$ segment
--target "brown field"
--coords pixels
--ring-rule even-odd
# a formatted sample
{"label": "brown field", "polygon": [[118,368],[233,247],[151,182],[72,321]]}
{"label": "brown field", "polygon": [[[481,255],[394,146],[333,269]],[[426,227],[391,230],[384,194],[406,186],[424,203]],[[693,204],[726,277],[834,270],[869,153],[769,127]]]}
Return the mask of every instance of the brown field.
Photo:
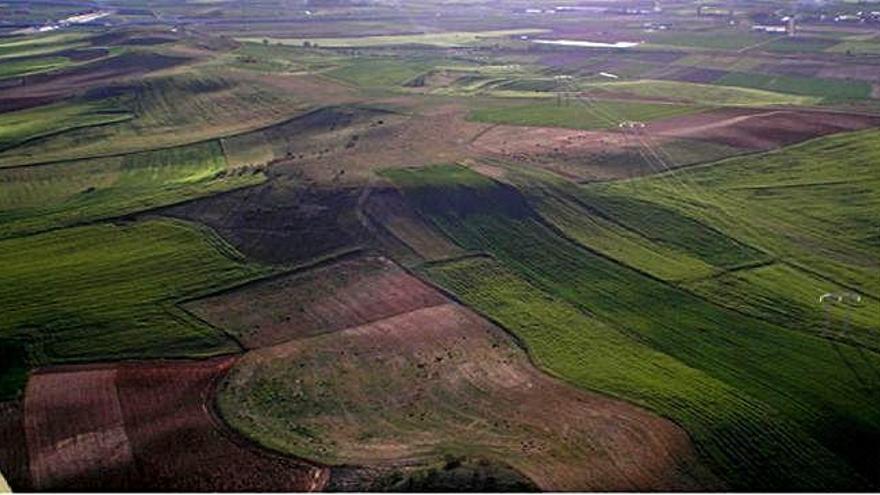
{"label": "brown field", "polygon": [[[644,151],[638,139],[618,132],[602,131],[586,131],[556,128],[511,126],[499,125],[480,136],[472,145],[473,149],[484,156],[503,159],[507,162],[544,168],[567,178],[578,181],[591,181],[640,176],[658,172],[657,165],[650,165],[643,156]],[[692,139],[682,139],[650,136],[650,144],[655,147],[659,146],[672,157],[669,166],[682,166],[704,161],[710,161],[737,154],[740,150],[728,146],[711,144]]]}
{"label": "brown field", "polygon": [[24,426],[23,405],[20,401],[11,401],[7,402],[0,402],[0,470],[11,488],[16,491],[32,491],[30,480],[27,449]]}
{"label": "brown field", "polygon": [[31,479],[36,490],[165,491],[310,491],[319,489],[327,482],[328,470],[269,453],[228,432],[212,414],[210,402],[216,382],[229,370],[236,358],[224,357],[201,362],[131,363],[126,364],[67,366],[38,371],[29,380],[25,402],[25,420]]}
{"label": "brown field", "polygon": [[726,108],[717,110],[677,117],[649,123],[646,128],[647,133],[667,138],[685,138],[702,140],[750,150],[767,150],[834,133],[859,130],[880,124],[880,117],[830,112],[785,110],[771,110]]}
{"label": "brown field", "polygon": [[233,369],[221,389],[219,404],[225,418],[242,431],[274,448],[333,463],[381,466],[428,461],[446,454],[473,456],[507,464],[530,478],[543,490],[691,490],[718,486],[714,478],[698,464],[686,433],[673,423],[627,403],[576,389],[546,376],[533,367],[526,356],[503,331],[460,305],[449,303],[419,309],[340,331],[249,352]]}
{"label": "brown field", "polygon": [[323,153],[305,154],[301,160],[298,156],[282,164],[286,170],[293,171],[317,182],[338,185],[362,184],[371,180],[374,172],[391,167],[407,167],[438,163],[448,163],[467,158],[469,154],[468,144],[489,125],[465,121],[466,108],[458,104],[437,105],[432,107],[419,107],[411,95],[379,102],[401,108],[395,119],[386,118],[381,126],[375,126],[359,134],[357,141],[348,139],[326,146]]}
{"label": "brown field", "polygon": [[272,280],[256,283],[232,292],[199,300],[188,304],[186,308],[203,319],[234,334],[247,348],[257,348],[364,324],[421,308],[444,303],[445,297],[382,257],[364,257],[345,261]]}
{"label": "brown field", "polygon": [[292,263],[303,262],[325,255],[357,246],[362,238],[361,226],[354,212],[359,190],[351,188],[306,187],[287,177],[280,177],[267,184],[204,198],[161,210],[163,214],[205,224],[214,229],[243,254],[256,260],[271,263]]}
{"label": "brown field", "polygon": [[498,125],[481,134],[470,146],[476,153],[517,163],[545,168],[568,178],[580,181],[605,180],[630,177],[660,172],[659,165],[650,166],[641,153],[640,138],[655,148],[661,147],[669,167],[712,161],[746,152],[768,150],[830,134],[857,130],[880,125],[880,117],[832,112],[739,108],[724,108],[649,122],[639,137],[615,131],[586,131],[546,127],[530,127]]}

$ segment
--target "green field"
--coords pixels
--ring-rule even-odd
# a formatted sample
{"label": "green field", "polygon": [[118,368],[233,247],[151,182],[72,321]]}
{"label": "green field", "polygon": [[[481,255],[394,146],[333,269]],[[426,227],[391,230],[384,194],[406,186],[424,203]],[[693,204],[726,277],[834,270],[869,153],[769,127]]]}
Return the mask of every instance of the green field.
{"label": "green field", "polygon": [[838,41],[834,39],[823,38],[791,37],[779,37],[778,39],[767,44],[761,46],[761,50],[767,50],[773,52],[789,53],[796,52],[809,52],[814,53],[823,51],[836,45]]}
{"label": "green field", "polygon": [[[205,356],[235,351],[235,344],[218,331],[196,320],[175,306],[177,301],[268,273],[266,268],[247,262],[213,233],[182,222],[167,220],[152,220],[122,225],[103,224],[60,230],[38,235],[0,241],[0,264],[3,268],[4,283],[0,290],[0,338],[25,342],[30,365],[75,361],[157,357]],[[6,394],[15,388],[6,382],[20,376],[13,371],[12,378],[2,377]]]}
{"label": "green field", "polygon": [[118,216],[261,182],[265,176],[248,170],[227,170],[226,160],[217,141],[208,143],[101,159],[75,161],[42,166],[0,169],[0,239]]}
{"label": "green field", "polygon": [[[0,115],[0,123],[5,118],[13,119],[8,131],[0,126],[0,138],[18,146],[0,153],[0,167],[143,151],[181,145],[248,131],[283,120],[302,109],[301,96],[245,77],[225,76],[206,70],[188,74],[144,80],[128,91],[78,103],[34,108],[30,110]],[[97,119],[99,123],[116,122],[112,125],[94,126]],[[114,114],[98,109],[113,109]],[[60,108],[62,113],[52,113]]]}
{"label": "green field", "polygon": [[880,295],[880,281],[874,274],[879,254],[876,229],[876,213],[880,207],[880,196],[875,192],[880,185],[880,175],[872,164],[880,155],[880,132],[871,130],[827,137],[755,157],[729,159],[716,165],[700,167],[650,179],[593,187],[594,192],[650,201],[694,218],[775,256],[820,275],[830,281],[876,298]]}
{"label": "green field", "polygon": [[589,105],[576,101],[568,101],[563,104],[548,100],[524,105],[499,105],[475,109],[468,117],[473,121],[526,126],[538,126],[561,127],[580,129],[600,129],[617,127],[618,123],[625,120],[651,121],[704,110],[704,107],[656,103],[647,103],[624,101],[594,101]]}
{"label": "green field", "polygon": [[797,95],[812,96],[833,100],[846,99],[861,99],[870,97],[872,88],[868,82],[828,79],[736,72],[732,72],[717,80],[715,84],[729,86],[750,88]]}
{"label": "green field", "polygon": [[650,45],[682,47],[703,50],[734,50],[743,49],[770,39],[765,35],[740,31],[720,32],[716,31],[708,32],[695,32],[679,31],[681,32],[654,33],[649,40]]}
{"label": "green field", "polygon": [[360,86],[371,87],[392,87],[399,86],[431,68],[435,65],[429,61],[389,59],[379,58],[356,58],[339,67],[325,72],[327,76]]}
{"label": "green field", "polygon": [[89,35],[82,33],[62,33],[58,34],[54,34],[16,38],[11,38],[4,40],[0,40],[0,60],[31,56],[45,55],[66,49],[87,46],[87,39]]}
{"label": "green field", "polygon": [[[864,434],[873,430],[880,420],[880,409],[872,407],[852,370],[830,353],[827,341],[736,313],[590,252],[560,235],[533,213],[526,199],[515,190],[481,178],[469,178],[465,186],[448,185],[451,179],[431,180],[418,171],[390,171],[386,174],[402,187],[414,205],[442,231],[466,249],[488,251],[514,276],[533,287],[538,301],[554,298],[597,320],[618,334],[621,347],[643,346],[659,354],[708,382],[703,393],[691,386],[674,400],[656,384],[657,373],[642,368],[657,365],[657,359],[635,359],[628,365],[622,357],[633,351],[604,351],[614,364],[599,365],[592,353],[597,342],[607,342],[609,338],[593,338],[590,345],[558,340],[533,350],[542,364],[568,379],[596,389],[600,372],[606,374],[608,383],[629,385],[627,390],[606,385],[601,390],[636,401],[680,421],[694,436],[700,449],[733,486],[747,486],[760,480],[766,486],[802,486],[859,484],[851,469],[841,462],[815,462],[819,459],[832,459],[830,449],[864,470],[861,452],[870,447]],[[476,267],[453,268],[454,274],[445,279],[441,268],[428,268],[431,277],[490,315],[505,322],[532,346],[530,335],[543,325],[524,322],[522,308],[512,317],[497,309],[521,304],[523,297],[496,297],[491,304],[469,298],[468,285],[477,285],[477,294],[495,290],[492,275],[478,275]],[[861,356],[857,350],[846,346],[840,351],[866,374],[877,361],[876,356]],[[715,241],[691,247],[706,259],[716,256]],[[828,431],[835,424],[850,424],[854,433],[845,439]],[[439,167],[430,174],[456,176],[464,174],[461,169]],[[738,471],[729,471],[730,466],[761,459],[760,463]],[[682,376],[662,383],[694,383],[695,378]],[[765,433],[760,439],[747,431],[759,424]],[[740,446],[731,450],[729,434],[737,438]],[[792,479],[791,472],[816,474],[815,478],[801,475]],[[621,368],[641,378],[623,377]],[[712,405],[700,404],[710,396]],[[692,229],[686,221],[679,228]],[[455,282],[462,276],[469,282]],[[559,353],[574,354],[564,358]]]}
{"label": "green field", "polygon": [[17,77],[48,71],[64,67],[70,64],[70,60],[65,57],[43,57],[34,59],[18,60],[14,59],[6,62],[0,63],[0,80],[8,78]]}
{"label": "green field", "polygon": [[806,96],[787,94],[759,89],[735,87],[728,87],[706,84],[671,81],[649,80],[594,83],[587,85],[584,89],[589,89],[624,92],[643,97],[671,99],[705,105],[729,105],[752,106],[775,105],[803,105],[818,102],[817,98]]}
{"label": "green field", "polygon": [[0,152],[25,143],[80,128],[123,122],[132,118],[131,114],[103,103],[84,102],[82,103],[65,103],[42,106],[14,112],[0,113]]}

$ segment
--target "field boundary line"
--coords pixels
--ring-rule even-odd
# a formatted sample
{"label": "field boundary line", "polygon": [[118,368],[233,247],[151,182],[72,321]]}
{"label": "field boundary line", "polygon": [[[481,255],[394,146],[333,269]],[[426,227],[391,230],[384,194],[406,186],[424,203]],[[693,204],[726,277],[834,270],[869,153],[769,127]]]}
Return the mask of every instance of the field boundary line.
{"label": "field boundary line", "polygon": [[225,287],[181,299],[174,303],[179,306],[202,299],[223,295],[243,289],[257,284],[268,282],[282,278],[286,276],[293,275],[305,272],[318,268],[331,265],[337,262],[356,257],[366,252],[366,248],[362,246],[356,246],[332,252],[297,265],[283,267],[279,270],[264,276],[241,282]]}
{"label": "field boundary line", "polygon": [[223,416],[218,403],[219,395],[218,390],[221,383],[236,364],[241,356],[235,355],[229,368],[213,377],[209,385],[204,391],[204,404],[205,410],[211,422],[218,432],[230,442],[244,449],[250,450],[257,455],[288,460],[316,470],[320,474],[312,481],[320,481],[319,485],[308,491],[322,491],[329,482],[332,473],[331,466],[306,458],[279,451],[264,445],[234,429]]}
{"label": "field boundary line", "polygon": [[711,280],[722,277],[729,274],[766,267],[778,264],[782,264],[782,257],[772,257],[772,258],[764,260],[745,263],[727,268],[720,267],[716,272],[705,276],[692,278],[684,278],[675,280],[675,284],[689,284]]}

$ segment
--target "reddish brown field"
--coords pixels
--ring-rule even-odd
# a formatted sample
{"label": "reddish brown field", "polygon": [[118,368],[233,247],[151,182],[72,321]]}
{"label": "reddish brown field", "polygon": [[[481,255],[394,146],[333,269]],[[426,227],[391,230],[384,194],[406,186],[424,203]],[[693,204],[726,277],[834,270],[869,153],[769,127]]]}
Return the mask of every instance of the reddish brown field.
{"label": "reddish brown field", "polygon": [[254,284],[233,292],[198,300],[187,305],[187,309],[207,321],[236,335],[247,348],[257,348],[318,334],[344,329],[445,302],[442,295],[382,257],[368,257],[346,261],[268,281]]}
{"label": "reddish brown field", "polygon": [[31,487],[28,462],[28,457],[24,426],[23,407],[22,403],[17,401],[0,402],[0,471],[13,491],[32,491]]}
{"label": "reddish brown field", "polygon": [[363,325],[250,352],[237,364],[224,384],[219,400],[224,416],[237,427],[273,447],[335,463],[376,466],[426,462],[448,453],[475,456],[510,465],[545,490],[690,490],[717,486],[715,479],[698,464],[687,433],[673,423],[633,405],[571,387],[538,371],[506,333],[467,309],[452,303],[418,309]]}
{"label": "reddish brown field", "polygon": [[767,150],[834,133],[858,130],[880,125],[880,117],[829,112],[785,110],[771,110],[726,108],[713,111],[686,115],[649,123],[646,129],[647,133],[667,138],[686,138],[703,140],[749,150]]}
{"label": "reddish brown field", "polygon": [[212,415],[210,402],[216,383],[230,368],[236,358],[226,357],[198,362],[68,366],[39,371],[31,377],[26,391],[25,420],[31,479],[36,490],[165,491],[311,491],[321,489],[327,480],[328,470],[269,453],[232,434]]}
{"label": "reddish brown field", "polygon": [[712,161],[746,152],[769,150],[829,134],[858,130],[880,125],[880,117],[832,112],[743,108],[723,108],[650,122],[641,132],[641,138],[616,131],[587,131],[547,127],[533,127],[497,125],[482,133],[471,145],[472,151],[483,156],[502,158],[506,161],[544,168],[571,179],[580,181],[603,180],[632,177],[659,172],[658,165],[650,166],[642,154],[649,152],[644,149],[643,140],[653,147],[661,147],[671,167]]}

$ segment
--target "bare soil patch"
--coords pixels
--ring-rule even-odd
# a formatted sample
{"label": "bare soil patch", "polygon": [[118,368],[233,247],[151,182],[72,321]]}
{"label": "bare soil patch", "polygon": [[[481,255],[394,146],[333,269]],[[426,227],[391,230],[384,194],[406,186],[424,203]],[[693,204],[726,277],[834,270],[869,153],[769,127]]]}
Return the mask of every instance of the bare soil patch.
{"label": "bare soil patch", "polygon": [[659,121],[648,123],[646,130],[649,134],[670,138],[685,138],[702,140],[750,150],[767,150],[834,133],[852,131],[880,125],[880,117],[830,112],[787,110],[770,110],[731,108],[676,117]]}
{"label": "bare soil patch", "polygon": [[32,491],[30,480],[27,449],[24,425],[23,403],[19,401],[10,401],[8,402],[0,402],[0,471],[12,490],[21,492]]}
{"label": "bare soil patch", "polygon": [[417,309],[444,303],[446,299],[433,289],[382,257],[362,257],[276,279],[256,283],[235,291],[187,303],[186,308],[203,319],[234,334],[247,348],[259,348],[295,339],[360,325]]}
{"label": "bare soil patch", "polygon": [[363,239],[364,233],[355,213],[359,188],[310,187],[282,176],[263,185],[205,198],[161,210],[162,214],[206,224],[215,230],[242,253],[257,260],[270,263],[297,263],[355,246]]}
{"label": "bare soil patch", "polygon": [[427,462],[448,453],[473,455],[508,464],[546,490],[684,490],[714,486],[715,480],[698,465],[686,433],[671,422],[629,404],[570,387],[539,372],[506,333],[465,308],[449,303],[422,308],[348,329],[253,351],[244,357],[226,379],[219,400],[224,415],[234,426],[275,448],[336,463],[381,466]]}
{"label": "bare soil patch", "polygon": [[235,360],[230,356],[206,361],[150,364],[134,363],[107,365],[66,366],[40,371],[32,376],[26,395],[25,419],[31,476],[36,490],[157,491],[208,492],[213,491],[308,491],[320,489],[327,482],[328,470],[267,452],[228,432],[210,411],[214,386]]}
{"label": "bare soil patch", "polygon": [[[448,163],[467,158],[469,154],[469,142],[490,125],[465,121],[466,107],[456,104],[434,106],[427,109],[412,109],[412,113],[399,113],[393,118],[385,118],[381,125],[376,125],[359,132],[356,140],[350,135],[345,139],[329,143],[322,148],[323,153],[306,153],[301,157],[296,154],[282,164],[285,170],[291,170],[319,183],[340,185],[363,184],[371,179],[375,171],[392,167],[405,167],[439,163]],[[404,97],[390,103],[405,105],[414,105],[410,97]]]}
{"label": "bare soil patch", "polygon": [[[605,180],[650,174],[655,172],[647,163],[640,153],[641,148],[637,140],[622,133],[606,131],[584,131],[556,128],[509,126],[498,125],[480,136],[472,145],[473,150],[485,156],[500,157],[506,161],[547,169],[572,180],[585,181]],[[670,139],[657,139],[655,144],[664,145],[669,143]]]}

